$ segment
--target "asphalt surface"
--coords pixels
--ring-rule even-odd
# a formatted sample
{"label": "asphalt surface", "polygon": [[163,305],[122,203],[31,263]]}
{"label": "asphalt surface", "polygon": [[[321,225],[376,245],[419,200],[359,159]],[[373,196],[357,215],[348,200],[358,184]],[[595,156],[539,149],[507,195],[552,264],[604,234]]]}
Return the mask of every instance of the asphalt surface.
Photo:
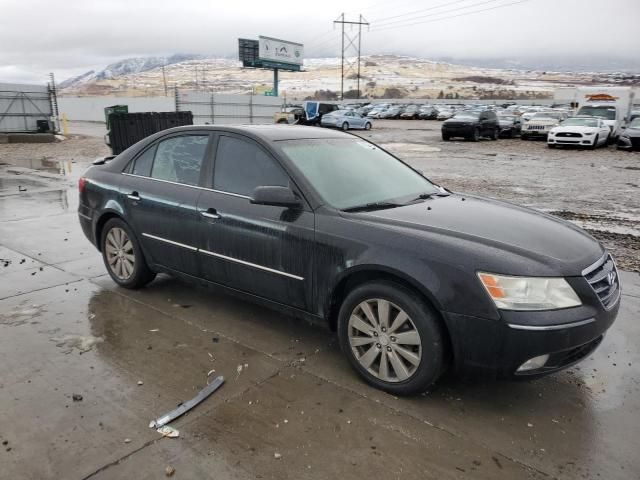
{"label": "asphalt surface", "polygon": [[[90,158],[106,153],[99,138],[74,138],[56,145],[0,145],[0,161],[46,158],[47,170],[0,166],[0,479],[164,478],[168,465],[176,470],[172,478],[267,479],[387,478],[392,479],[512,479],[547,478],[640,479],[640,323],[640,274],[622,271],[623,293],[620,315],[596,353],[572,369],[531,382],[463,381],[447,376],[430,393],[412,398],[396,398],[368,387],[350,370],[330,331],[283,315],[162,276],[140,292],[117,288],[106,274],[99,253],[82,235],[76,217],[76,180]],[[599,195],[544,199],[547,184],[528,174],[525,167],[536,155],[511,153],[518,148],[543,149],[543,145],[531,143],[519,148],[515,140],[474,144],[437,142],[437,124],[405,122],[422,129],[415,134],[398,124],[372,132],[388,147],[426,170],[439,182],[480,183],[483,168],[494,186],[503,175],[505,199],[553,210],[592,211],[602,201],[637,216],[637,195],[625,204],[619,191],[603,201]],[[171,424],[180,431],[180,438],[164,438],[148,426],[150,421],[194,396],[214,375],[225,375],[226,383],[207,400]],[[554,169],[562,161],[601,165],[608,156],[616,162],[638,162],[638,154],[623,157],[609,149],[595,152],[566,151],[546,162]],[[614,191],[636,181],[628,173],[621,181],[610,164],[605,170],[585,168],[585,175],[623,183],[611,185]],[[462,158],[481,158],[483,153],[496,153],[485,166],[464,166]],[[578,192],[585,178],[569,175],[561,181],[571,191]],[[522,164],[517,177],[502,155]],[[82,132],[93,134],[91,125]]]}

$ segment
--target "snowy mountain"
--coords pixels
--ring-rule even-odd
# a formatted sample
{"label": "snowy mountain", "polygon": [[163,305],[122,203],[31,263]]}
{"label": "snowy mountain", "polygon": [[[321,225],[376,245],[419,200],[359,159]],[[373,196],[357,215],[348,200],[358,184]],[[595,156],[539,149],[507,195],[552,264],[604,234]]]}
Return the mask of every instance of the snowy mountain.
{"label": "snowy mountain", "polygon": [[97,81],[114,79],[128,75],[136,74],[164,66],[170,65],[187,61],[203,58],[201,55],[185,54],[175,54],[169,57],[138,57],[122,60],[106,66],[104,69],[98,72],[91,70],[81,75],[67,79],[58,85],[59,89],[72,88],[84,84]]}

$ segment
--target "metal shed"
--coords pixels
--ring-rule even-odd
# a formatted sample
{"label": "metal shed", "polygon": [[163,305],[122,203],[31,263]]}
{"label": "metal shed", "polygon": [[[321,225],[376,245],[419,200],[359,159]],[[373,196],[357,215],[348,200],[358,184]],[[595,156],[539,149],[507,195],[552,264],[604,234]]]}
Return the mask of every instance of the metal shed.
{"label": "metal shed", "polygon": [[37,120],[45,120],[53,124],[52,119],[56,102],[55,91],[47,85],[11,84],[6,83],[0,83],[0,133],[21,132],[38,132]]}

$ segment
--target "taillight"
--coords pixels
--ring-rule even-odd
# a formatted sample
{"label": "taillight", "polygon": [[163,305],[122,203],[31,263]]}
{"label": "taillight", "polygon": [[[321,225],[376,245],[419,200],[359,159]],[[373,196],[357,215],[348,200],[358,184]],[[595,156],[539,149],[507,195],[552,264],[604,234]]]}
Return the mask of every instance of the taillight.
{"label": "taillight", "polygon": [[86,183],[86,179],[84,177],[80,177],[78,181],[78,189],[80,193],[83,193],[85,188]]}

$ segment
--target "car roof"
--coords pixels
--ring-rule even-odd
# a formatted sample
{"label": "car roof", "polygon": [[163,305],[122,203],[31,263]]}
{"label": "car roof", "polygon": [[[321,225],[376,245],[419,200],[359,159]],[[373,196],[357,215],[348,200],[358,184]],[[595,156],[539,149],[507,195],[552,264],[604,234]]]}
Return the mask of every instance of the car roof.
{"label": "car roof", "polygon": [[353,138],[352,135],[337,131],[320,128],[312,126],[286,125],[268,124],[270,125],[193,125],[177,127],[165,131],[163,133],[211,130],[215,132],[224,132],[241,134],[246,135],[269,142],[274,141],[286,140],[307,139],[344,138]]}

